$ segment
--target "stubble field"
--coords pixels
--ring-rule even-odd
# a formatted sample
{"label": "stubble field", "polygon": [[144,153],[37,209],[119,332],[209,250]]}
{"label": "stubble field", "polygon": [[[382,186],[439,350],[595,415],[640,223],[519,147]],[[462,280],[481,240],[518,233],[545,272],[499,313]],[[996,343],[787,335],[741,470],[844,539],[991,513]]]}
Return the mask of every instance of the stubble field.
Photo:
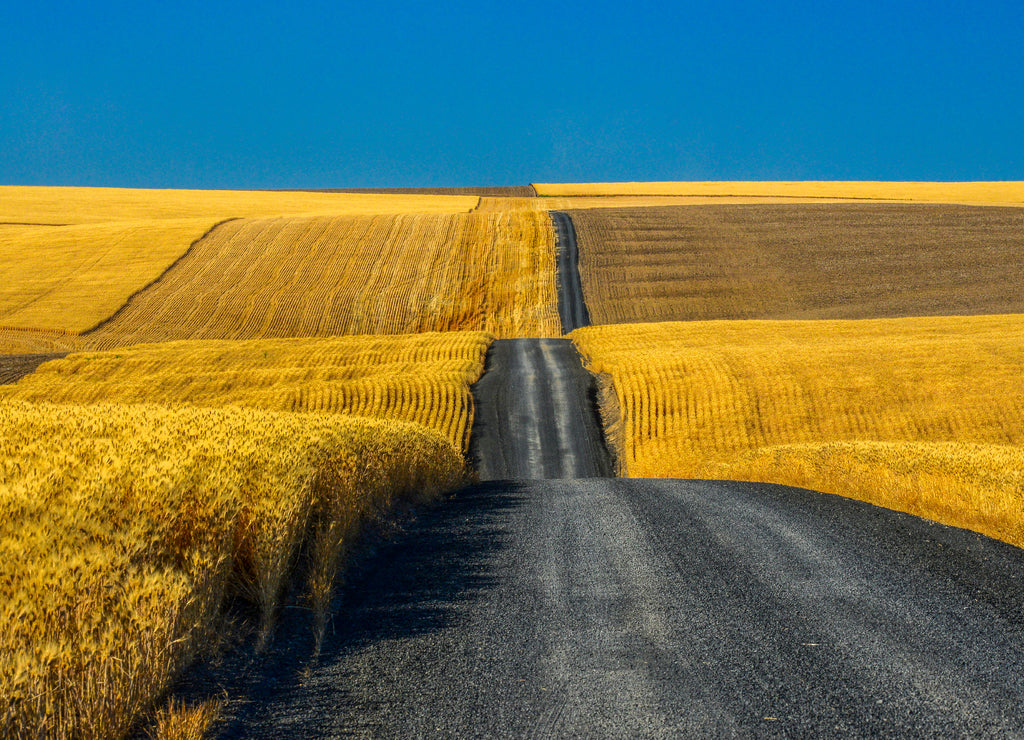
{"label": "stubble field", "polygon": [[493,332],[497,337],[556,336],[560,330],[557,309],[553,226],[546,213],[515,213],[294,218],[239,220],[221,225],[200,242],[156,283],[130,300],[111,320],[84,339],[85,346],[100,349],[142,342],[217,338],[238,339],[473,330]]}

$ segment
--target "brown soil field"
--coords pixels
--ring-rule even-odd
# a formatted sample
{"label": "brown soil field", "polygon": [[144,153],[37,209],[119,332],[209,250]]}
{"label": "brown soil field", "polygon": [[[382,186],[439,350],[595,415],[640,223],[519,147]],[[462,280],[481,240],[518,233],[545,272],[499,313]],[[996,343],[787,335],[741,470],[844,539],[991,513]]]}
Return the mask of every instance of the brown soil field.
{"label": "brown soil field", "polygon": [[0,354],[0,385],[15,383],[24,376],[35,371],[38,366],[47,361],[64,357],[66,353],[35,353],[33,354],[7,355]]}
{"label": "brown soil field", "polygon": [[146,290],[133,297],[110,321],[83,338],[86,348],[104,349],[138,343],[190,339],[242,339],[412,333],[430,331],[484,330],[501,337],[561,335],[557,307],[553,226],[546,213],[518,212],[513,213],[242,219],[222,224]]}
{"label": "brown soil field", "polygon": [[581,274],[588,308],[594,324],[725,319],[838,319],[938,315],[1006,314],[1024,312],[1024,286],[1020,266],[1021,236],[1024,232],[1024,209],[923,204],[848,204],[733,205],[585,210],[570,211],[578,236]]}

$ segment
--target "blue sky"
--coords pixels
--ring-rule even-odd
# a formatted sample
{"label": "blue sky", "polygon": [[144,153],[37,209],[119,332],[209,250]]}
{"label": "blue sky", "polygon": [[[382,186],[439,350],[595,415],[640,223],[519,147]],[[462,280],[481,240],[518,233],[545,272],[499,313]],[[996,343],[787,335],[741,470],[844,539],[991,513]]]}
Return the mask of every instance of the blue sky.
{"label": "blue sky", "polygon": [[0,8],[0,184],[234,188],[483,185],[554,181],[792,179],[967,180],[1024,178],[1024,2],[842,2],[561,2],[265,2],[11,1]]}

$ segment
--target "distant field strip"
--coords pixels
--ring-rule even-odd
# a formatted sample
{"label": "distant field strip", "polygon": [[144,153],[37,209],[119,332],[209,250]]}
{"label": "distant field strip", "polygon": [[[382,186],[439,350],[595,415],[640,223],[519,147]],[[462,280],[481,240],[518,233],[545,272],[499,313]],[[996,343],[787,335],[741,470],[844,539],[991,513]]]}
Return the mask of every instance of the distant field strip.
{"label": "distant field strip", "polygon": [[[129,297],[155,280],[215,225],[234,218],[260,218],[290,215],[327,215],[331,217],[372,214],[468,212],[478,204],[479,198],[443,196],[301,193],[257,193],[242,191],[169,191],[84,188],[0,187],[0,354],[47,349],[45,332],[58,331],[72,335],[89,330],[111,316]],[[39,335],[8,336],[10,329],[35,330]]]}
{"label": "distant field strip", "polygon": [[[1024,315],[836,321],[725,321],[595,326],[574,331],[573,336],[591,370],[604,378],[603,410],[608,437],[619,454],[619,464],[630,477],[692,477],[741,478],[798,485],[868,500],[1024,545],[1024,494],[1018,462],[1024,442]],[[969,502],[951,513],[950,501]],[[983,453],[968,445],[992,447]]]}
{"label": "distant field strip", "polygon": [[[124,738],[183,669],[221,640],[215,633],[227,624],[221,617],[229,598],[250,601],[260,614],[259,635],[267,637],[287,589],[313,611],[315,627],[322,628],[336,572],[362,523],[401,499],[423,500],[462,482],[464,470],[458,451],[437,434],[415,424],[324,415],[279,414],[250,410],[0,403],[0,697],[0,721],[5,737]],[[299,568],[298,552],[308,553]]]}
{"label": "distant field strip", "polygon": [[370,337],[356,336],[321,339],[283,339],[242,341],[182,341],[136,346],[114,352],[84,352],[44,364],[16,384],[0,388],[0,399],[80,404],[125,403],[183,404],[212,407],[243,406],[273,411],[324,412],[417,422],[439,433],[461,451],[466,448],[474,411],[469,386],[482,375],[485,355],[493,337],[483,332],[449,332]]}
{"label": "distant field strip", "polygon": [[1024,285],[1020,267],[1024,222],[1024,209],[917,204],[850,204],[720,205],[571,211],[580,247],[580,269],[587,303],[593,323],[730,319],[875,318],[919,315],[1024,313]]}
{"label": "distant field strip", "polygon": [[553,227],[546,213],[513,212],[480,214],[289,218],[233,221],[219,226],[150,288],[136,296],[113,319],[87,338],[87,346],[97,348],[188,338],[254,338],[412,333],[426,331],[482,330],[502,337],[559,336]]}
{"label": "distant field strip", "polygon": [[538,196],[614,196],[619,195],[640,196],[763,197],[832,198],[957,203],[1024,204],[1024,182],[840,182],[780,182],[657,182],[533,184]]}
{"label": "distant field strip", "polygon": [[477,205],[478,197],[412,194],[390,195],[363,193],[334,193],[291,191],[163,190],[74,187],[36,187],[0,186],[0,224],[80,224],[189,218],[218,221],[228,218],[265,218],[286,215],[323,215],[328,216],[413,213],[448,213],[467,212]]}

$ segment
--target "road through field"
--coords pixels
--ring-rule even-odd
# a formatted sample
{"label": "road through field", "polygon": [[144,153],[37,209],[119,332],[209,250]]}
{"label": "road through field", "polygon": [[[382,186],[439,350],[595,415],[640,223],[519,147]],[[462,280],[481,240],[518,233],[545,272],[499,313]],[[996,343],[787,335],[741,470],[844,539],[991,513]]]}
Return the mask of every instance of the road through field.
{"label": "road through field", "polygon": [[427,511],[350,575],[318,664],[302,664],[294,645],[268,655],[262,672],[239,694],[223,737],[424,737],[1019,736],[1024,730],[1024,612],[1024,552],[985,537],[837,497],[763,484],[654,480],[598,479],[583,481],[498,482],[478,485]]}
{"label": "road through field", "polygon": [[558,304],[563,333],[567,334],[576,329],[591,325],[589,312],[585,303],[581,278],[578,267],[579,257],[575,228],[569,214],[562,212],[549,212],[555,228],[558,259]]}
{"label": "road through field", "polygon": [[484,375],[472,388],[476,411],[470,438],[470,458],[482,480],[583,478],[611,476],[612,468],[604,442],[595,401],[596,389],[593,377],[583,368],[577,352],[569,339],[513,339],[495,341],[487,353]]}

